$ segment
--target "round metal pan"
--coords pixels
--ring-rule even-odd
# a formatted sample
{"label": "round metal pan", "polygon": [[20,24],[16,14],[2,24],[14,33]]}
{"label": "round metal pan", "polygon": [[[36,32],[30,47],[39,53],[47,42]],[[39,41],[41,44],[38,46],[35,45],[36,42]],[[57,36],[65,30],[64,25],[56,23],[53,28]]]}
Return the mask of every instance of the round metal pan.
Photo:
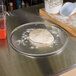
{"label": "round metal pan", "polygon": [[[68,39],[68,35],[66,31],[60,27],[55,26],[51,25],[49,26],[47,23],[43,22],[32,22],[30,23],[24,24],[18,27],[17,27],[11,32],[10,37],[10,44],[14,50],[18,52],[23,55],[31,57],[36,57],[49,56],[58,54],[63,51],[64,51],[65,46],[67,45]],[[55,40],[53,44],[54,45],[42,47],[35,46],[30,42],[29,38],[29,34],[32,30],[39,29],[39,28],[46,29],[53,35]]]}

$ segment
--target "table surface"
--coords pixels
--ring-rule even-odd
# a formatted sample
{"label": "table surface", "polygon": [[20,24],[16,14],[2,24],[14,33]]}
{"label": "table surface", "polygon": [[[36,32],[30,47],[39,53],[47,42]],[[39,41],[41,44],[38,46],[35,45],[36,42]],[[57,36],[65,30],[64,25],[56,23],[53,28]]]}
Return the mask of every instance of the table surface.
{"label": "table surface", "polygon": [[31,22],[44,21],[41,17],[40,19],[39,12],[39,8],[45,7],[42,5],[37,5],[35,6],[26,8],[22,8],[14,11],[12,12],[13,16],[11,15],[12,16],[7,16],[7,40],[0,40],[0,76],[44,76],[57,75],[65,72],[66,71],[70,70],[74,68],[75,68],[76,64],[76,38],[70,37],[69,38],[68,44],[67,45],[64,50],[64,51],[57,55],[47,57],[37,58],[30,58],[22,55],[18,53],[12,49],[9,43],[9,36],[12,30],[16,27],[21,25],[25,23]]}

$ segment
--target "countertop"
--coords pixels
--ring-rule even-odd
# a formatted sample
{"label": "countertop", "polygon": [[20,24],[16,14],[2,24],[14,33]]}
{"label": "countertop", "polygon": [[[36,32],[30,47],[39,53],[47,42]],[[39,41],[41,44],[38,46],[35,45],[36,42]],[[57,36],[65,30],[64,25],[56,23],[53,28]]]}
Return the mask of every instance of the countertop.
{"label": "countertop", "polygon": [[0,76],[54,76],[59,75],[76,67],[76,38],[70,37],[69,35],[69,39],[68,43],[63,52],[62,52],[57,55],[45,57],[39,58],[31,58],[24,56],[12,49],[9,43],[9,36],[12,30],[16,27],[21,25],[25,23],[41,21],[43,22],[44,21],[39,15],[39,8],[45,7],[42,5],[37,5],[35,6],[26,8],[22,8],[17,10],[15,10],[11,13],[14,15],[8,16],[7,17],[7,40],[0,40]]}

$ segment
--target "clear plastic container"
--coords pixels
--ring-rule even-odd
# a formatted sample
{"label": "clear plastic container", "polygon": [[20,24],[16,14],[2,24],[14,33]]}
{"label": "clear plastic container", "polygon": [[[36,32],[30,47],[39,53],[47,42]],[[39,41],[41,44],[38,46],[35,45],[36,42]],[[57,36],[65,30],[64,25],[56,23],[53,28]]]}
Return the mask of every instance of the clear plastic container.
{"label": "clear plastic container", "polygon": [[60,10],[62,6],[63,2],[63,0],[45,0],[45,11],[52,14],[56,14],[59,13]]}
{"label": "clear plastic container", "polygon": [[6,39],[6,13],[5,6],[4,5],[0,5],[0,39]]}

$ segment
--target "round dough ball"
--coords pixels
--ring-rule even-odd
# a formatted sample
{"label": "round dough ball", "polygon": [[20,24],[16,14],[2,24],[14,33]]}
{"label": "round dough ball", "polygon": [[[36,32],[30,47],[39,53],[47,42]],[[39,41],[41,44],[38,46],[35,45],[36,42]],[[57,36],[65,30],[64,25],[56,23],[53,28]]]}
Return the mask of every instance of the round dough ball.
{"label": "round dough ball", "polygon": [[[29,33],[29,38],[33,44],[39,45],[40,43],[40,46],[45,45],[47,46],[48,45],[52,45],[54,41],[54,37],[53,36],[48,30],[44,29],[36,29],[32,31]],[[34,42],[36,43],[33,43]],[[43,45],[41,45],[41,44],[42,44]]]}

